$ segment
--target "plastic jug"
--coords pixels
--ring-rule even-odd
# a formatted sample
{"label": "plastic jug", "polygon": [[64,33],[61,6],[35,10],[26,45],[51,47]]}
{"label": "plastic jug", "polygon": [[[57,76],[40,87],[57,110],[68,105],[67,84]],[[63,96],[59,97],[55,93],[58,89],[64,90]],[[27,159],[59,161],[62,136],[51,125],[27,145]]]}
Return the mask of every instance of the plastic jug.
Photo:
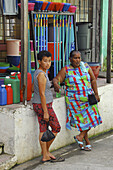
{"label": "plastic jug", "polygon": [[12,104],[13,104],[13,91],[11,87],[11,84],[7,84],[9,85],[6,85],[7,97],[7,105]]}
{"label": "plastic jug", "polygon": [[[31,73],[27,73],[27,101],[31,100],[32,94],[32,90],[31,92],[32,86],[32,78]],[[11,75],[13,76],[17,74],[18,78],[20,81],[20,90],[21,88],[21,74],[19,71],[18,73],[14,72],[16,73],[12,72]],[[23,99],[23,94],[21,90],[20,91],[20,100],[22,103]],[[11,78],[13,78],[12,76]]]}
{"label": "plastic jug", "polygon": [[[7,76],[6,77],[4,80],[4,84],[6,84],[4,85],[11,84],[13,91],[13,103],[19,103],[20,101],[20,81],[17,76],[18,75],[13,76],[9,76],[11,77]],[[14,78],[14,79],[13,80],[13,78]]]}
{"label": "plastic jug", "polygon": [[7,92],[5,88],[5,85],[1,85],[0,92],[0,105],[6,105],[7,103]]}

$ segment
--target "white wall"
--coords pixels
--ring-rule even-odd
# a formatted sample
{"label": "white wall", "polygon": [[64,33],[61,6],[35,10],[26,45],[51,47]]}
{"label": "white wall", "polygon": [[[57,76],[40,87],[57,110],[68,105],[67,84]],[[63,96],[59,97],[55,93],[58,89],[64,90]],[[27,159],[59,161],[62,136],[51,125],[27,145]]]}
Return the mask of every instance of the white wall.
{"label": "white wall", "polygon": [[[21,163],[38,156],[40,155],[41,151],[38,139],[39,131],[39,127],[36,114],[35,114],[33,110],[32,105],[28,105],[26,108],[24,105],[19,104],[17,105],[12,105],[8,106],[0,107],[0,142],[2,142],[5,144],[4,149],[5,153],[13,154],[17,155],[18,163]],[[109,130],[113,127],[113,99],[112,101],[113,95],[113,84],[109,84],[107,85],[102,87],[98,87],[99,95],[101,95],[101,101],[99,104],[99,108],[103,123],[97,127],[90,130],[89,135],[94,135],[104,131]],[[66,122],[66,116],[65,101],[64,97],[54,99],[53,106],[54,109],[61,125],[61,131],[57,136],[54,142],[51,147],[51,150],[57,149],[66,145],[74,142],[73,136],[78,134],[79,133],[76,128],[75,130],[74,128],[70,131],[65,128]]]}

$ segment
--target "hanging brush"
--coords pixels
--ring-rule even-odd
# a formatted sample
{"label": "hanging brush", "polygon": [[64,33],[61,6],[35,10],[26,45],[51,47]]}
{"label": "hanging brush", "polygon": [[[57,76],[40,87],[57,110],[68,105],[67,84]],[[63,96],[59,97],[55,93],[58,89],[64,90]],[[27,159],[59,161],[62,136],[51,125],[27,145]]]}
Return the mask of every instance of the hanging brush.
{"label": "hanging brush", "polygon": [[40,11],[42,7],[43,3],[43,1],[35,1],[35,9],[36,11]]}
{"label": "hanging brush", "polygon": [[61,3],[57,2],[55,2],[55,5],[53,11],[55,12],[59,12],[60,11]]}
{"label": "hanging brush", "polygon": [[52,2],[48,2],[47,7],[46,5],[45,11],[47,11],[51,3]]}
{"label": "hanging brush", "polygon": [[51,2],[50,6],[48,7],[48,11],[53,11],[54,10],[55,2]]}
{"label": "hanging brush", "polygon": [[41,9],[43,11],[44,11],[48,3],[49,2],[43,2]]}
{"label": "hanging brush", "polygon": [[62,12],[62,11],[64,4],[65,3],[61,3],[60,10],[58,11]]}
{"label": "hanging brush", "polygon": [[64,3],[64,5],[62,11],[64,12],[68,11],[69,8],[71,4],[69,3]]}

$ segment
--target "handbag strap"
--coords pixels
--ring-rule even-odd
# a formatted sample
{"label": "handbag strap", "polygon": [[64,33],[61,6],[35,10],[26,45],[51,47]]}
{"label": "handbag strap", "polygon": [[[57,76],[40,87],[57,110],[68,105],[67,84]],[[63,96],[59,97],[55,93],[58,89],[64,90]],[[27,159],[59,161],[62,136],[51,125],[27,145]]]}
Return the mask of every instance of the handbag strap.
{"label": "handbag strap", "polygon": [[49,120],[47,123],[47,129],[49,129]]}

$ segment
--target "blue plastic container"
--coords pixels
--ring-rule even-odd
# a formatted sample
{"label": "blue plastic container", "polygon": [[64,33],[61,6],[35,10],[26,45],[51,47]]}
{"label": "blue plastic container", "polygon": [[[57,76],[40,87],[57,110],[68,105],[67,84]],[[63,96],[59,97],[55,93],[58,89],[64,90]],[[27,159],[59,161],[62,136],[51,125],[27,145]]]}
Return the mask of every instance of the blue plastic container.
{"label": "blue plastic container", "polygon": [[5,88],[5,85],[1,85],[0,92],[0,105],[6,105],[7,103],[7,92]]}
{"label": "blue plastic container", "polygon": [[20,62],[21,55],[17,56],[7,56],[8,61],[9,63],[15,65],[13,66],[17,66],[21,63]]}

